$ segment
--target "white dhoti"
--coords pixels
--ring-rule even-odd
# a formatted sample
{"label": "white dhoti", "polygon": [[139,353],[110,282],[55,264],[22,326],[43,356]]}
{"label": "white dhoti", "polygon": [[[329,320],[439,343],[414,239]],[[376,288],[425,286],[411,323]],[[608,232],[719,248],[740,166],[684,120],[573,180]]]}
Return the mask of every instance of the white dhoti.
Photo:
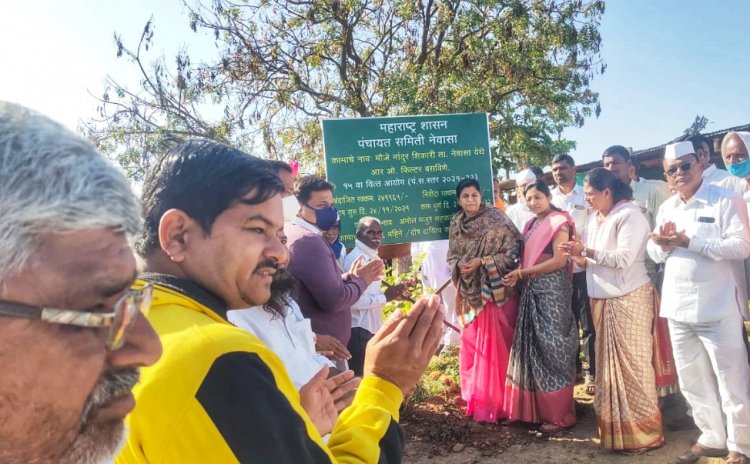
{"label": "white dhoti", "polygon": [[[411,253],[413,259],[424,255],[421,264],[423,287],[437,290],[447,279],[451,278],[451,272],[447,262],[448,240],[438,240],[430,242],[416,242],[411,244]],[[455,307],[456,287],[451,283],[440,293],[446,308],[445,320],[455,326],[458,325]],[[448,346],[457,346],[460,342],[460,335],[450,328],[446,328],[442,344]]]}
{"label": "white dhoti", "polygon": [[701,446],[713,448],[725,448],[750,456],[750,367],[742,332],[742,318],[738,311],[719,321],[707,323],[686,323],[669,320],[669,326],[675,363],[682,392],[693,411],[693,418],[702,433],[698,441]]}

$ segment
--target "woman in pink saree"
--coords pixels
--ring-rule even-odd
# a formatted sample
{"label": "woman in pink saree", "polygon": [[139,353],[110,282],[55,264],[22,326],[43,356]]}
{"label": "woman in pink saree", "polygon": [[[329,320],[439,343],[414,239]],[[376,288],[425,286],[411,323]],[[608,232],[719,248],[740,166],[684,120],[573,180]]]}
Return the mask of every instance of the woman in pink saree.
{"label": "woman in pink saree", "polygon": [[450,226],[448,260],[452,274],[452,279],[457,289],[456,308],[459,321],[463,327],[459,357],[462,397],[467,403],[467,415],[478,421],[495,422],[508,416],[502,407],[506,372],[510,347],[514,331],[518,305],[512,288],[506,288],[501,281],[503,276],[517,267],[520,257],[522,242],[519,232],[503,212],[482,202],[480,186],[474,179],[465,179],[457,185],[459,211],[452,219]]}
{"label": "woman in pink saree", "polygon": [[577,327],[571,307],[571,269],[566,256],[559,250],[558,245],[568,241],[574,234],[574,223],[568,214],[557,209],[551,203],[550,190],[542,180],[525,187],[524,194],[528,207],[536,216],[527,222],[523,231],[524,245],[522,266],[508,275],[503,282],[507,285],[515,286],[522,281],[523,285],[516,330],[513,340],[506,381],[505,406],[510,420],[542,424],[540,430],[546,434],[575,424],[573,390],[575,375],[575,358],[578,347]]}

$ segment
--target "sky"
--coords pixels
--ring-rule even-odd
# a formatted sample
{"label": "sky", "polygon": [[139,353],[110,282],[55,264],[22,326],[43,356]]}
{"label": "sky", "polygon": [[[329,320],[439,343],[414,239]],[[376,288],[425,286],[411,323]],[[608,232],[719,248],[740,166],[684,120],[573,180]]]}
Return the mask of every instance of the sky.
{"label": "sky", "polygon": [[[607,145],[620,144],[637,150],[662,144],[680,135],[699,114],[711,121],[705,131],[713,131],[750,122],[750,54],[748,48],[750,0],[701,1],[695,0],[609,0],[601,23],[602,55],[608,69],[592,81],[592,89],[600,93],[601,117],[587,119],[583,127],[566,129],[563,136],[578,143],[572,154],[578,164],[598,159]],[[113,33],[121,34],[126,44],[135,47],[145,23],[153,15],[156,24],[155,47],[147,53],[151,60],[163,54],[170,59],[181,46],[187,47],[192,55],[209,56],[215,47],[212,37],[190,31],[184,6],[180,0],[87,1],[83,0],[4,0],[0,6],[0,100],[14,101],[35,109],[75,129],[80,121],[96,116],[96,101],[90,94],[101,95],[108,75],[123,83],[136,84],[138,77],[133,67],[116,56]]]}

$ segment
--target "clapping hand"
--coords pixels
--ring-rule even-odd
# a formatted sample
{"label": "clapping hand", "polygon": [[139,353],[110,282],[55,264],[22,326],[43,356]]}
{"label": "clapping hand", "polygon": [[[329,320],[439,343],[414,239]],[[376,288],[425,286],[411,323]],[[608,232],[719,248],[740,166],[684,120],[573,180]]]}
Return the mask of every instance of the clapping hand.
{"label": "clapping hand", "polygon": [[328,379],[329,368],[325,366],[299,389],[300,403],[322,436],[331,432],[340,412],[352,402],[353,398],[349,393],[356,389],[361,379],[354,377],[353,371],[345,371]]}
{"label": "clapping hand", "polygon": [[562,251],[564,255],[569,257],[571,261],[575,263],[580,266],[585,266],[587,260],[581,256],[582,252],[587,248],[575,235],[569,241],[559,244],[560,251]]}
{"label": "clapping hand", "polygon": [[580,256],[585,248],[585,245],[575,235],[569,241],[565,242],[559,244],[559,249],[563,252],[565,256],[569,256],[573,257]]}
{"label": "clapping hand", "polygon": [[360,277],[365,281],[367,285],[383,277],[385,270],[383,261],[379,259],[375,259],[365,264],[362,256],[358,256],[354,261],[349,272],[353,275]]}
{"label": "clapping hand", "polygon": [[334,361],[344,360],[348,360],[351,358],[351,354],[343,343],[336,338],[332,336],[321,334],[316,334],[315,343],[316,351]]}
{"label": "clapping hand", "polygon": [[652,233],[648,235],[655,243],[661,247],[664,252],[671,253],[675,248],[680,247],[686,248],[689,244],[689,240],[684,231],[677,231],[674,223],[670,221],[660,226],[659,234]]}

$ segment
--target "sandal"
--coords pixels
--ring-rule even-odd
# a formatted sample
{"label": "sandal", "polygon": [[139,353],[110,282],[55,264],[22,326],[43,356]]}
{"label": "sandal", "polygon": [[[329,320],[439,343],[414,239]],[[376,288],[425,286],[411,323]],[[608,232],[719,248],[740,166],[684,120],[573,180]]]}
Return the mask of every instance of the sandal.
{"label": "sandal", "polygon": [[735,451],[731,451],[727,456],[724,461],[725,463],[740,464],[750,464],[750,458],[742,453]]}
{"label": "sandal", "polygon": [[[698,444],[695,444],[687,451],[677,458],[677,463],[694,463],[699,461],[701,457],[710,457],[719,458],[727,455],[727,449],[721,449],[704,447]],[[742,461],[736,461],[734,462],[742,463]]]}
{"label": "sandal", "polygon": [[553,434],[562,430],[564,428],[562,427],[554,424],[548,423],[544,423],[539,427],[538,431],[541,433],[546,434]]}

